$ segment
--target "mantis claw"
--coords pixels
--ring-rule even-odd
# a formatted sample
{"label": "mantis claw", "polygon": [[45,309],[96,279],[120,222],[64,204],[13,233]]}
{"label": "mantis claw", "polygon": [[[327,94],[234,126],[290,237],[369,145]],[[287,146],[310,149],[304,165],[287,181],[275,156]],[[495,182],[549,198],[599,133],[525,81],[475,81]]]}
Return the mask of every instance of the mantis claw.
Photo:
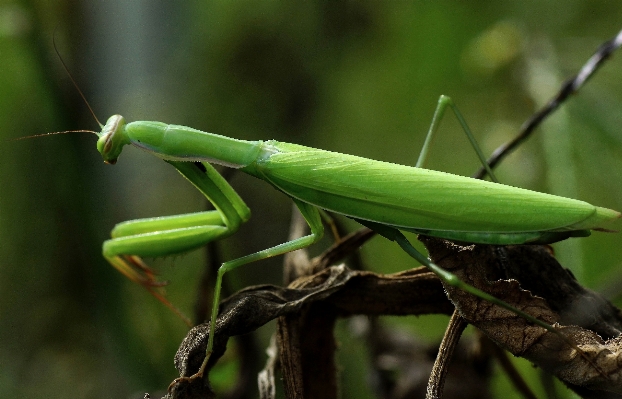
{"label": "mantis claw", "polygon": [[157,272],[148,266],[140,257],[132,255],[124,257],[129,264],[133,265],[137,269],[143,273],[143,275],[138,274],[141,278],[137,280],[130,278],[133,281],[146,287],[164,287],[170,283],[167,281],[157,281],[155,277],[157,274]]}
{"label": "mantis claw", "polygon": [[152,269],[138,256],[129,255],[127,256],[115,256],[107,259],[112,265],[130,280],[141,285],[147,289],[149,293],[166,306],[185,322],[184,323],[190,327],[194,325],[190,319],[186,316],[167,299],[161,289],[169,283],[166,281],[157,281],[156,278],[157,273]]}

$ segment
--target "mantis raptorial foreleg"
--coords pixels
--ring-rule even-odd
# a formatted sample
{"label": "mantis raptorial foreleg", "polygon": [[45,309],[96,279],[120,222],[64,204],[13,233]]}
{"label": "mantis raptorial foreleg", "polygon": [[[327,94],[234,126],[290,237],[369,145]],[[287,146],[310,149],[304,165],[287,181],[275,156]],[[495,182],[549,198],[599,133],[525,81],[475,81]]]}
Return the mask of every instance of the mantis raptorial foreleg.
{"label": "mantis raptorial foreleg", "polygon": [[156,281],[153,272],[139,257],[155,257],[187,252],[200,247],[211,241],[221,239],[235,233],[241,224],[250,217],[250,211],[243,201],[218,172],[209,164],[167,161],[172,165],[215,205],[216,210],[189,214],[136,220],[120,223],[111,232],[112,239],[106,241],[103,246],[103,255],[114,267],[131,280],[146,287],[150,293],[183,318],[187,324],[192,325],[188,319],[178,310],[156,289],[164,284]]}

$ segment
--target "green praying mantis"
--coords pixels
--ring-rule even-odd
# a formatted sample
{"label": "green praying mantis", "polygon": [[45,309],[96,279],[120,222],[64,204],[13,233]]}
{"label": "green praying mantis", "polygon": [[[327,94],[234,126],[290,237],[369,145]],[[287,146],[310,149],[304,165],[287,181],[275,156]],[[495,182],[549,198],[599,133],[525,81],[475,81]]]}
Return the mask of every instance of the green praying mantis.
{"label": "green praying mantis", "polygon": [[487,168],[493,182],[484,181],[421,168],[430,141],[447,106],[453,110],[484,165],[488,166],[465,121],[449,97],[441,96],[427,138],[416,166],[410,167],[276,141],[243,141],[182,126],[149,121],[126,122],[120,114],[110,117],[98,136],[97,147],[106,163],[115,164],[125,145],[133,145],[162,159],[174,167],[212,203],[216,210],[180,215],[136,220],[119,223],[111,232],[112,238],[103,243],[103,256],[118,270],[130,279],[144,286],[166,305],[177,311],[156,289],[161,285],[141,258],[164,256],[186,252],[234,234],[250,217],[250,211],[242,199],[211,164],[217,164],[236,169],[263,180],[292,199],[310,227],[309,235],[222,264],[218,271],[210,320],[209,335],[205,359],[199,371],[189,379],[202,377],[212,351],[223,276],[229,271],[246,264],[307,247],[321,239],[324,230],[320,210],[344,215],[357,221],[396,243],[409,255],[429,268],[443,281],[505,308],[549,330],[553,327],[461,281],[457,277],[434,264],[412,246],[402,231],[410,232],[469,243],[500,245],[550,243],[573,237],[584,237],[620,216],[620,212],[595,206],[582,201],[517,188],[497,183],[491,170]]}

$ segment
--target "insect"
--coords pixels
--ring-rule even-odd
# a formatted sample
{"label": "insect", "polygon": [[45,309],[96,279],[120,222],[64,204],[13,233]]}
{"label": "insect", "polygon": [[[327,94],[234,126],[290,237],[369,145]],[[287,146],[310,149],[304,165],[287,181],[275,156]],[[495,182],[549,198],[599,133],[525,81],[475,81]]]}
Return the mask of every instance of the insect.
{"label": "insect", "polygon": [[[500,245],[556,242],[571,237],[584,237],[621,215],[617,211],[594,206],[585,202],[421,168],[405,166],[275,141],[243,141],[182,126],[145,121],[127,123],[121,115],[111,116],[98,135],[97,147],[106,163],[115,164],[125,145],[132,145],[151,153],[172,165],[214,205],[215,210],[190,214],[129,221],[118,224],[111,232],[112,238],[103,244],[103,255],[118,270],[132,280],[143,285],[155,296],[172,307],[155,289],[160,285],[140,257],[156,257],[186,252],[235,233],[239,226],[250,218],[250,210],[234,190],[210,163],[237,169],[265,181],[292,199],[312,230],[309,235],[224,263],[218,270],[210,321],[210,331],[205,359],[201,368],[191,379],[202,376],[212,350],[222,279],[227,272],[246,264],[306,247],[318,241],[324,232],[319,209],[341,214],[353,219],[398,243],[403,250],[437,274],[443,281],[508,309],[547,329],[552,327],[461,281],[452,274],[436,266],[414,248],[401,231],[413,232],[462,242]],[[474,144],[471,132],[449,97],[441,96],[428,138],[432,136],[445,109],[450,106]],[[425,144],[417,166],[421,165],[427,151]]]}

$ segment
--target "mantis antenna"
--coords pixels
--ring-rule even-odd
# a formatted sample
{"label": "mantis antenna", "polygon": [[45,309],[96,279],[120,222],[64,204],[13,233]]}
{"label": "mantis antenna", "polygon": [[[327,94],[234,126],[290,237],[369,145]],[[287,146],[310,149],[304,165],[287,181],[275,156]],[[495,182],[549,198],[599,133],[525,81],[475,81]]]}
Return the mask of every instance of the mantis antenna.
{"label": "mantis antenna", "polygon": [[46,136],[51,135],[65,134],[72,133],[85,133],[98,134],[97,132],[90,130],[68,130],[70,131],[65,131],[51,132],[39,134],[28,136],[16,138],[10,141],[16,141],[33,138]]}
{"label": "mantis antenna", "polygon": [[[103,128],[103,126],[97,117],[82,91],[70,72],[59,51],[56,44],[55,40],[56,34],[56,29],[53,35],[53,46],[56,53],[65,71],[69,77],[72,83],[77,90],[80,96],[86,105],[92,115],[99,126]],[[99,134],[96,131],[80,129],[81,130],[75,130],[52,132],[45,133],[22,137],[16,138],[11,141],[15,141],[33,138],[46,136],[51,135],[66,134],[71,133],[89,133],[97,135]]]}
{"label": "mantis antenna", "polygon": [[[69,77],[74,86],[77,90],[79,94],[88,108],[91,114],[94,118],[98,125],[102,128],[105,126],[100,122],[79,86],[75,80],[70,72],[59,51],[56,44],[55,39],[56,31],[55,29],[53,36],[53,46],[56,53],[65,71]],[[93,132],[96,134],[98,132]]]}

